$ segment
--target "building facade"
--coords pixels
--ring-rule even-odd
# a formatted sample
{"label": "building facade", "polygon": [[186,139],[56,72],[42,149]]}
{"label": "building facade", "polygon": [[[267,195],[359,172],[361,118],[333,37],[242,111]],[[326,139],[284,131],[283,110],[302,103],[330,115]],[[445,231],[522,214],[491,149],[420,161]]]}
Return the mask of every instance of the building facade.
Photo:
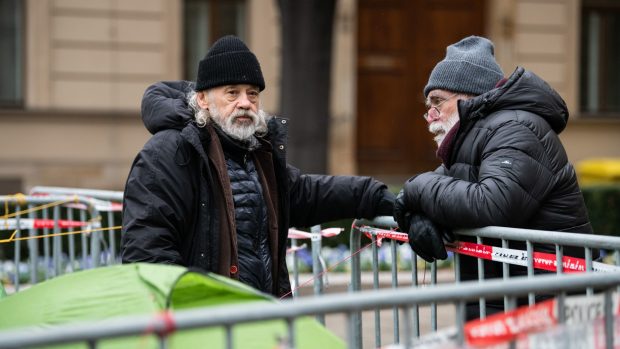
{"label": "building facade", "polygon": [[[260,60],[268,87],[262,95],[263,109],[276,114],[279,102],[280,27],[276,0],[0,0],[0,147],[0,194],[25,191],[36,184],[121,190],[134,157],[149,136],[140,119],[140,101],[145,87],[158,80],[194,79],[197,61],[205,54],[209,44],[222,34],[235,33],[244,39]],[[572,118],[561,136],[573,163],[591,157],[620,157],[620,73],[613,63],[620,59],[620,7],[616,1],[592,0],[415,0],[339,0],[335,21],[332,72],[329,172],[341,174],[363,173],[399,180],[415,172],[433,169],[439,162],[434,156],[434,147],[421,116],[423,112],[422,87],[434,64],[445,55],[445,46],[469,34],[486,35],[496,43],[496,56],[507,75],[519,64],[544,77],[567,101]]]}

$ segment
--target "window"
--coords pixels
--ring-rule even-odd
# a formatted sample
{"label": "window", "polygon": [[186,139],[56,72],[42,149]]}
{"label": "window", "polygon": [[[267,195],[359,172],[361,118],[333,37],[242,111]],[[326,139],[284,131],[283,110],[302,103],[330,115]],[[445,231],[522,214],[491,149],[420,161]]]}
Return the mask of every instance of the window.
{"label": "window", "polygon": [[184,5],[184,75],[185,79],[195,81],[199,62],[207,52],[211,44],[222,36],[230,34],[238,36],[243,40],[245,35],[246,11],[245,0],[185,0]]}
{"label": "window", "polygon": [[23,192],[23,182],[21,178],[15,177],[0,177],[0,195],[7,195],[19,193]]}
{"label": "window", "polygon": [[581,110],[585,113],[600,116],[615,116],[620,117],[620,2],[613,0],[583,0],[582,17],[581,60]]}
{"label": "window", "polygon": [[22,65],[23,57],[22,53],[23,19],[23,6],[21,0],[0,0],[0,107],[9,106],[18,106],[22,104]]}

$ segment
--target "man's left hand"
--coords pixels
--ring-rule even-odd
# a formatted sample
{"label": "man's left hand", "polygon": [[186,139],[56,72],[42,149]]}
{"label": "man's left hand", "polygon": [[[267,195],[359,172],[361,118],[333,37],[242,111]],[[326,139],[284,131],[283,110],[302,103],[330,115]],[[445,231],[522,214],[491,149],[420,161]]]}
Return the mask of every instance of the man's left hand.
{"label": "man's left hand", "polygon": [[394,207],[395,197],[393,193],[386,189],[385,189],[380,192],[381,196],[378,203],[375,216],[382,216],[391,215],[393,211]]}

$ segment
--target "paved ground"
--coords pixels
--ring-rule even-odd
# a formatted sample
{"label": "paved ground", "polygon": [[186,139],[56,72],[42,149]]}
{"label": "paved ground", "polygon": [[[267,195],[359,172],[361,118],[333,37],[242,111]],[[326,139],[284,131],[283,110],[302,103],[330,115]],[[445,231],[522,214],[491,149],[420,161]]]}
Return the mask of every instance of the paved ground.
{"label": "paved ground", "polygon": [[[380,321],[381,345],[391,344],[395,342],[394,323],[394,311],[390,309],[380,311]],[[375,311],[367,311],[362,314],[362,322],[363,344],[364,348],[376,348],[375,341]],[[348,274],[333,273],[328,276],[329,283],[325,293],[331,294],[340,293],[345,297],[350,282]],[[347,320],[345,315],[328,315],[325,320],[326,327],[347,342]],[[438,328],[440,329],[455,325],[455,310],[452,304],[438,306],[437,312]],[[420,333],[422,334],[431,332],[431,311],[430,306],[420,307],[419,313]],[[454,277],[452,269],[438,272],[438,283],[444,283],[454,282]],[[411,273],[398,273],[399,287],[407,287],[411,285]],[[389,272],[380,274],[380,288],[391,287],[391,275]],[[362,277],[363,289],[372,289],[372,273],[364,273]],[[309,285],[300,289],[300,297],[313,294],[313,289],[310,282]],[[425,279],[426,283],[430,283],[430,274],[419,274],[418,278],[420,283]],[[312,275],[300,275],[300,285],[312,278]],[[399,337],[403,334],[402,328],[404,319],[401,312],[398,320],[401,327]]]}

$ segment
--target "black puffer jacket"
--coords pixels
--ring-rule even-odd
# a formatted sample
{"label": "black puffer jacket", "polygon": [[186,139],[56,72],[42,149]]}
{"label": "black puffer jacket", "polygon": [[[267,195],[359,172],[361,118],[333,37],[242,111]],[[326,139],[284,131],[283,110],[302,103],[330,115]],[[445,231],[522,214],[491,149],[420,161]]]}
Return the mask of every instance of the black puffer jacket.
{"label": "black puffer jacket", "polygon": [[252,147],[251,142],[244,142],[232,139],[217,127],[216,131],[222,146],[226,160],[226,165],[234,204],[238,254],[243,257],[239,257],[239,280],[263,292],[270,293],[272,285],[271,271],[272,263],[270,253],[268,233],[268,226],[269,220],[261,183],[256,167],[252,158]]}
{"label": "black puffer jacket", "polygon": [[[446,162],[434,172],[424,173],[414,177],[405,184],[405,195],[413,211],[423,212],[433,220],[452,228],[472,228],[492,225],[545,230],[587,233],[592,232],[583,198],[577,182],[576,174],[558,137],[568,122],[568,110],[563,100],[547,83],[531,72],[518,67],[504,85],[475,98],[458,102],[460,124]],[[474,258],[462,258],[461,272],[464,279],[477,279],[477,267]],[[484,274],[488,277],[501,276],[501,264],[486,262]],[[565,255],[580,256],[583,251],[566,248]],[[554,247],[537,245],[535,249],[555,253]],[[523,245],[512,243],[511,248],[523,248]],[[520,267],[515,273],[520,274],[524,272]]]}
{"label": "black puffer jacket", "polygon": [[[204,128],[197,127],[186,104],[186,93],[193,89],[193,84],[185,82],[162,82],[151,86],[146,90],[142,105],[143,120],[148,130],[154,134],[134,160],[125,189],[123,211],[122,262],[146,262],[169,263],[200,268],[238,279],[238,258],[236,234],[232,194],[221,144],[211,125]],[[287,119],[273,118],[268,123],[268,135],[260,139],[261,147],[252,154],[260,174],[269,216],[269,241],[271,254],[273,283],[271,294],[280,296],[291,290],[285,260],[286,245],[289,226],[305,227],[341,218],[364,217],[392,214],[393,197],[384,184],[369,177],[306,175],[286,163]]]}

